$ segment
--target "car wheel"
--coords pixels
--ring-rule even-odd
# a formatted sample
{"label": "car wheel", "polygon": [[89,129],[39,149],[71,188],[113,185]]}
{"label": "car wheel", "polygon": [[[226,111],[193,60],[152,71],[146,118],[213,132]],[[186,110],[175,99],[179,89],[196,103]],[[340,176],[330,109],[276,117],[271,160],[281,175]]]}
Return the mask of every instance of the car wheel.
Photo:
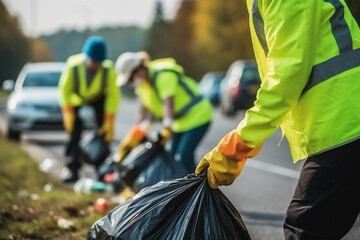
{"label": "car wheel", "polygon": [[20,140],[21,132],[17,130],[12,129],[10,126],[9,126],[7,130],[7,139],[11,140],[18,141]]}

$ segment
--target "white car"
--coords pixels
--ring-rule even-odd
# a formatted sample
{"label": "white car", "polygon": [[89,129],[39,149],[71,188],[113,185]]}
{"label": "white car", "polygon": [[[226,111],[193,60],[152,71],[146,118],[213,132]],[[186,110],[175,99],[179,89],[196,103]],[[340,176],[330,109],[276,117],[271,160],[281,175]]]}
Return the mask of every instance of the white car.
{"label": "white car", "polygon": [[59,95],[58,84],[62,71],[65,66],[65,62],[42,62],[40,63],[27,63],[22,69],[16,81],[10,80],[5,80],[2,87],[6,90],[13,90],[8,99],[7,104],[7,118],[8,122],[7,137],[13,140],[19,140],[22,132],[37,130],[63,130],[63,119],[61,109],[59,103]]}

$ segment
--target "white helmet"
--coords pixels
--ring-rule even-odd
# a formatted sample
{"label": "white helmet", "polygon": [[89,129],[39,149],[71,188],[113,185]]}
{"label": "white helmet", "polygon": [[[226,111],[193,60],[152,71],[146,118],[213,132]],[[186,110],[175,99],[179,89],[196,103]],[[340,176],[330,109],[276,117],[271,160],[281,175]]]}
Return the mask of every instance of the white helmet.
{"label": "white helmet", "polygon": [[143,58],[141,54],[133,52],[125,52],[118,57],[115,64],[115,68],[117,75],[117,84],[118,86],[122,86],[128,83],[131,73],[138,67],[139,67],[143,60]]}

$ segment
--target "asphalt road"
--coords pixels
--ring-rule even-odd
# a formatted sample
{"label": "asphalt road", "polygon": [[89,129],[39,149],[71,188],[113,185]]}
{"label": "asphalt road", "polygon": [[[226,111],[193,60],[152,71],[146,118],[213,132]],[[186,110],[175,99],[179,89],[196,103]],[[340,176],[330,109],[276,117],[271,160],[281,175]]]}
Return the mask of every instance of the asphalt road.
{"label": "asphalt road", "polygon": [[[221,191],[225,194],[239,211],[253,240],[276,240],[283,239],[282,226],[286,210],[296,184],[302,164],[303,163],[293,164],[289,151],[288,144],[285,137],[282,140],[281,132],[277,130],[265,143],[259,155],[255,158],[248,160],[242,173],[231,186],[221,187]],[[63,156],[64,146],[67,136],[64,132],[49,132],[45,133],[34,133],[24,134],[20,143],[32,155],[41,162],[47,158],[55,160],[57,166],[52,172],[55,176],[59,176],[61,167],[64,165]],[[223,135],[235,128],[243,116],[244,112],[240,110],[234,117],[226,117],[221,114],[219,109],[215,109],[215,118],[205,138],[201,143],[196,153],[196,157],[199,161],[202,156],[212,149],[216,145]],[[124,98],[120,106],[117,117],[116,128],[116,139],[112,145],[115,148],[119,141],[126,133],[134,122],[137,108],[137,100],[130,98]],[[358,220],[351,231],[343,240],[360,240],[360,225]],[[95,174],[92,166],[84,165],[81,175],[85,177],[91,177]],[[3,130],[6,124],[4,111],[0,109],[0,124]]]}

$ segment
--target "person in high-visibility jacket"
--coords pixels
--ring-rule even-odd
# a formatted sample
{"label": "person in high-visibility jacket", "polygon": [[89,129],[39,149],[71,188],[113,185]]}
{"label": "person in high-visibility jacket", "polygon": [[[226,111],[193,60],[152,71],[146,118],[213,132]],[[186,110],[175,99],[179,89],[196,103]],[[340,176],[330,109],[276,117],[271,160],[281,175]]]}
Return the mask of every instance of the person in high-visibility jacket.
{"label": "person in high-visibility jacket", "polygon": [[126,52],[119,56],[115,64],[115,68],[118,75],[118,83],[120,86],[127,84],[134,87],[141,104],[137,122],[123,139],[119,146],[116,162],[120,162],[130,150],[136,146],[144,139],[151,128],[151,125],[147,123],[149,112],[151,116],[161,120],[162,126],[160,133],[162,140],[161,144],[165,145],[171,138],[170,151],[176,160],[182,162],[186,170],[190,173],[194,173],[195,169],[194,151],[199,144],[209,127],[213,117],[212,106],[210,102],[201,96],[197,82],[193,79],[185,75],[182,67],[176,63],[175,59],[171,58],[158,59],[151,61],[149,55],[144,52]]}
{"label": "person in high-visibility jacket", "polygon": [[207,176],[210,187],[216,188],[220,185],[229,185],[235,180],[243,168],[247,158],[256,156],[266,139],[281,127],[288,140],[294,162],[305,160],[295,192],[287,211],[284,227],[285,239],[340,239],[350,230],[360,212],[360,200],[358,192],[360,188],[360,62],[360,31],[344,0],[322,0],[318,1],[300,0],[246,0],[250,17],[250,30],[256,59],[262,81],[254,106],[247,111],[244,118],[234,130],[224,136],[214,149],[205,155],[196,168],[197,175],[208,168]]}
{"label": "person in high-visibility jacket", "polygon": [[65,130],[70,134],[70,139],[67,144],[65,154],[67,158],[67,166],[62,173],[62,178],[64,182],[75,182],[78,178],[78,171],[81,167],[81,163],[79,159],[79,143],[83,127],[83,123],[78,114],[81,107],[86,105],[92,106],[95,111],[97,125],[99,126],[98,134],[103,135],[105,140],[109,143],[114,137],[114,121],[118,105],[121,99],[121,93],[119,89],[116,85],[116,74],[114,68],[114,63],[110,60],[106,59],[107,55],[106,43],[102,37],[96,36],[91,36],[85,42],[81,53],[71,56],[67,59],[66,66],[62,74],[59,82],[60,98],[60,103],[63,114],[63,121]]}

